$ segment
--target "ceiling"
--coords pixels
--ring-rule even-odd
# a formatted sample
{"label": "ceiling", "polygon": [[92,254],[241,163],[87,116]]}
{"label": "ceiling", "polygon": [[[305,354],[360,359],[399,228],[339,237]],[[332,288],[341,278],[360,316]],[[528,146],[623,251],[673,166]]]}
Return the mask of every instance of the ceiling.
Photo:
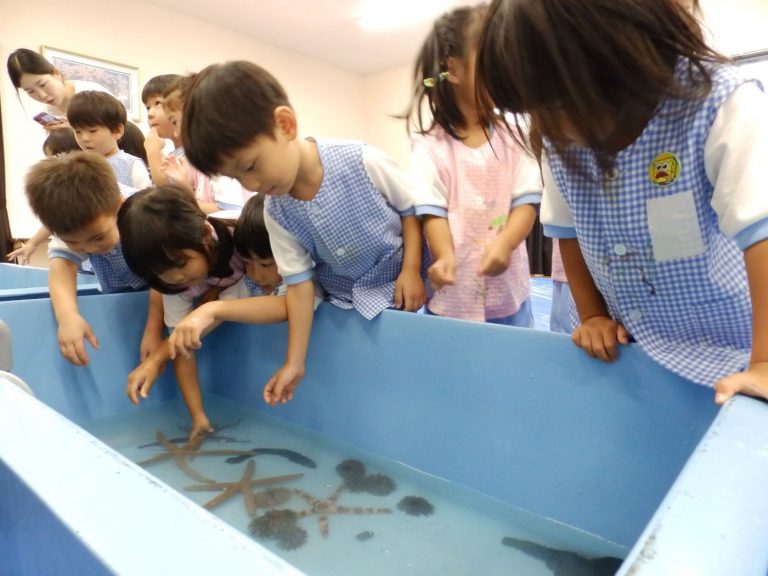
{"label": "ceiling", "polygon": [[358,23],[357,19],[366,0],[241,0],[147,0],[151,3],[244,34],[261,42],[326,62],[356,73],[366,75],[413,62],[419,49],[435,18],[455,6],[480,3],[476,0],[383,0],[385,4],[404,14],[420,16],[419,20],[397,30],[377,31],[366,31]]}
{"label": "ceiling", "polygon": [[[214,0],[147,0],[151,3],[243,34],[261,42],[319,60],[362,75],[373,74],[393,67],[412,63],[435,18],[456,6],[479,3],[479,0]],[[764,27],[768,19],[768,0],[699,0],[718,48],[729,54],[763,48]],[[357,21],[365,5],[373,2],[383,4],[396,14],[410,17],[414,22],[395,30],[377,31],[364,30]]]}

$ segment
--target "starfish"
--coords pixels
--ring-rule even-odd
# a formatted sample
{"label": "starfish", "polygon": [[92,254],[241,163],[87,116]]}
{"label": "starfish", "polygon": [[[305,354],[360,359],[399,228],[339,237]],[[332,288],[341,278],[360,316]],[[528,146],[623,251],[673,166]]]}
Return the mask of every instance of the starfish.
{"label": "starfish", "polygon": [[280,483],[301,478],[304,474],[294,474],[253,479],[255,464],[254,460],[249,460],[239,481],[233,482],[214,482],[186,487],[184,490],[191,491],[223,491],[218,495],[205,503],[203,507],[210,510],[226,501],[239,492],[243,495],[246,510],[252,517],[259,507],[270,507],[273,503],[269,498],[258,501],[254,496],[253,487]]}
{"label": "starfish", "polygon": [[178,446],[169,441],[160,431],[156,431],[156,437],[160,445],[161,445],[167,450],[150,458],[136,463],[139,465],[145,467],[155,463],[164,461],[172,458],[179,469],[192,479],[209,484],[216,482],[204,476],[192,468],[187,461],[187,458],[193,458],[199,456],[225,456],[242,455],[243,451],[237,450],[220,449],[216,450],[203,450],[199,448],[205,437],[200,437],[188,442],[182,446]]}
{"label": "starfish", "polygon": [[353,514],[357,515],[372,514],[387,514],[393,511],[389,508],[361,507],[353,507],[340,505],[336,502],[346,487],[346,483],[342,482],[327,499],[319,499],[312,495],[299,489],[294,489],[293,493],[297,495],[309,503],[310,508],[297,513],[299,517],[318,516],[318,522],[321,535],[326,539],[329,535],[328,516],[338,514]]}

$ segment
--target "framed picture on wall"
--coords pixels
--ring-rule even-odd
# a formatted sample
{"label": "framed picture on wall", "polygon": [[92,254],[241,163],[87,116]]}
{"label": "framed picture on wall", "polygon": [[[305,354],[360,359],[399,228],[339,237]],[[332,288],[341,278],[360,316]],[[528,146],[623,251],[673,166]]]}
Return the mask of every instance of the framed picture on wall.
{"label": "framed picture on wall", "polygon": [[90,57],[50,47],[43,46],[41,50],[42,55],[61,72],[65,79],[87,81],[98,84],[108,91],[124,104],[129,120],[139,121],[141,116],[138,77],[138,68],[131,66]]}

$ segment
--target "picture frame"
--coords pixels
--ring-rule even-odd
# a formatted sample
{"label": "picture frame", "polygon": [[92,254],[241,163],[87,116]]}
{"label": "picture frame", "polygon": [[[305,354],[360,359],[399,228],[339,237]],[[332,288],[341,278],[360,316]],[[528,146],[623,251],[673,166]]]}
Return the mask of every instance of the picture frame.
{"label": "picture frame", "polygon": [[124,104],[129,120],[140,121],[141,115],[138,76],[138,68],[133,66],[100,59],[43,45],[40,52],[62,75],[67,80],[80,80],[94,82],[102,86]]}

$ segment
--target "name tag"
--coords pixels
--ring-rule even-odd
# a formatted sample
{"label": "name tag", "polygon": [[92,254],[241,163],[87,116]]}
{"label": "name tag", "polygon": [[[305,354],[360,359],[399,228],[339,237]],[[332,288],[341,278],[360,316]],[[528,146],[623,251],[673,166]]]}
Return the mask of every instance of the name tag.
{"label": "name tag", "polygon": [[705,249],[697,214],[693,193],[689,191],[658,198],[648,199],[647,204],[647,217],[652,243],[654,259],[658,262],[694,257],[703,254]]}

